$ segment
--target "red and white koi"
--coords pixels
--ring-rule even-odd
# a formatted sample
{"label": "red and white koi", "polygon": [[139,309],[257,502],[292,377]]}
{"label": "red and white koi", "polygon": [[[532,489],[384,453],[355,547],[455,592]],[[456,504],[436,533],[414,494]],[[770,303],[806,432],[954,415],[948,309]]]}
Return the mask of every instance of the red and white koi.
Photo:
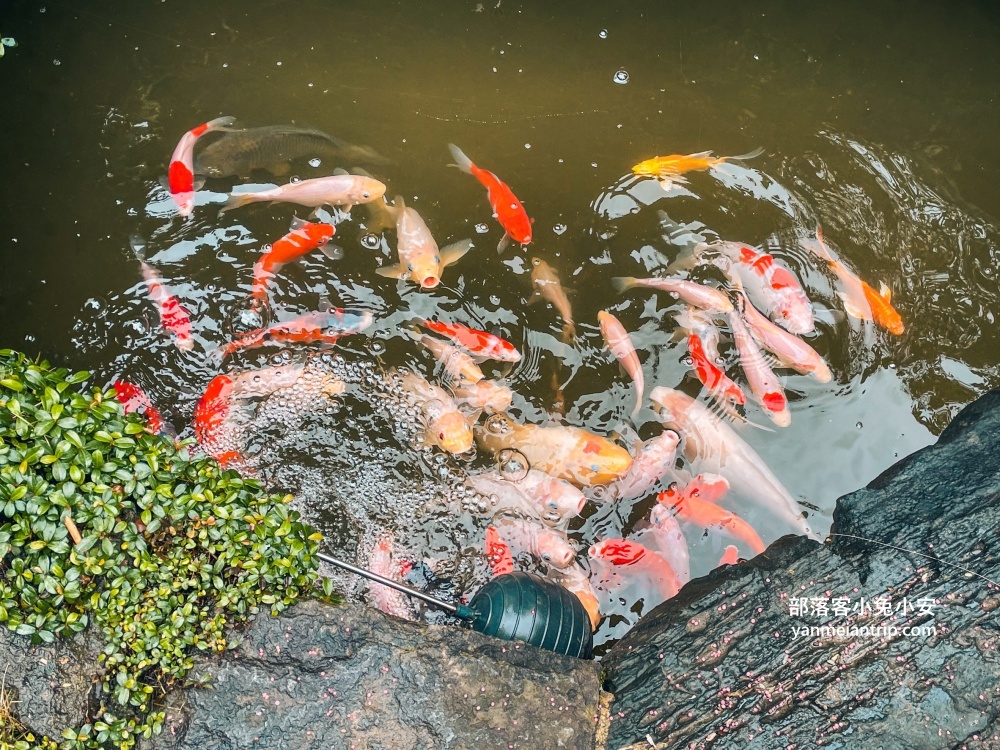
{"label": "red and white koi", "polygon": [[493,576],[505,575],[515,570],[512,551],[508,545],[494,527],[490,526],[486,529],[484,542],[487,560],[490,566]]}
{"label": "red and white koi", "polygon": [[128,381],[117,379],[113,385],[118,401],[122,403],[126,414],[137,413],[145,418],[148,430],[157,435],[168,434],[176,436],[176,432],[172,426],[165,421],[160,411],[155,407],[146,393],[138,386]]}
{"label": "red and white koi", "polygon": [[734,410],[734,405],[745,405],[746,397],[741,387],[730,378],[717,364],[721,359],[718,350],[720,335],[718,328],[710,315],[693,308],[687,308],[675,317],[682,331],[686,333],[689,353],[696,374],[714,401],[719,404],[723,411],[734,418],[739,418],[739,414]]}
{"label": "red and white koi", "polygon": [[498,361],[515,363],[521,361],[521,354],[511,343],[496,335],[485,331],[471,328],[459,323],[449,323],[431,320],[423,320],[418,323],[424,327],[447,338],[457,345],[462,347],[476,357]]}
{"label": "red and white koi", "polygon": [[607,311],[600,311],[597,315],[602,335],[608,348],[621,364],[634,383],[637,391],[637,401],[632,413],[633,418],[637,414],[643,404],[644,384],[644,374],[635,349],[627,331],[617,318]]}
{"label": "red and white koi", "polygon": [[[317,248],[322,249],[325,254],[331,255],[330,251],[325,249],[335,232],[334,226],[324,223],[304,221],[295,217],[291,223],[290,232],[275,242],[261,257],[255,265],[253,283],[251,294],[257,306],[266,305],[268,300],[268,286],[270,279],[274,277],[282,266],[299,258]],[[337,253],[332,253],[335,258]]]}
{"label": "red and white koi", "polygon": [[616,568],[619,573],[647,577],[663,599],[669,599],[678,593],[680,586],[676,573],[666,559],[636,542],[623,539],[607,539],[590,546],[588,553],[593,564]]}
{"label": "red and white koi", "polygon": [[166,286],[158,272],[151,266],[145,262],[145,245],[141,239],[133,235],[130,239],[131,248],[139,261],[142,274],[151,300],[156,304],[162,326],[174,336],[174,344],[182,351],[191,351],[194,346],[190,314]]}
{"label": "red and white koi", "polygon": [[725,423],[713,415],[705,406],[680,391],[657,386],[649,395],[654,407],[661,410],[660,419],[666,426],[679,432],[683,439],[684,457],[700,471],[707,471],[722,475],[748,499],[773,513],[800,533],[822,542],[822,537],[812,529],[794,498],[756,452]]}
{"label": "red and white koi", "polygon": [[196,142],[204,134],[211,131],[226,130],[235,122],[235,118],[226,116],[213,119],[185,133],[176,145],[169,164],[167,182],[171,196],[178,207],[179,214],[183,217],[189,216],[193,211],[196,187],[193,169],[193,153]]}
{"label": "red and white koi", "polygon": [[636,287],[650,288],[668,292],[675,298],[693,306],[708,312],[724,314],[733,311],[733,305],[727,294],[717,289],[683,279],[672,277],[657,277],[640,279],[633,277],[614,277],[611,282],[620,293]]}
{"label": "red and white koi", "polygon": [[756,339],[763,347],[774,354],[783,365],[803,374],[808,374],[821,383],[831,382],[832,374],[825,360],[805,341],[775,324],[769,319],[758,311],[746,297],[741,297],[739,309],[743,319]]}
{"label": "red and white koi", "polygon": [[[378,539],[369,557],[368,567],[373,572],[385,578],[396,581],[400,580],[402,571],[409,566],[409,561],[399,561],[395,559],[394,542],[392,535],[384,532]],[[407,620],[414,621],[416,617],[413,605],[409,597],[396,589],[371,581],[369,585],[369,593],[373,604],[384,613]]]}
{"label": "red and white koi", "polygon": [[318,343],[329,346],[334,344],[343,336],[359,332],[369,327],[373,321],[373,315],[368,311],[333,308],[329,310],[308,313],[293,319],[275,323],[265,328],[254,330],[246,333],[218,350],[223,359],[242,349],[252,349],[267,345],[283,345],[287,343]]}
{"label": "red and white koi", "polygon": [[531,222],[523,206],[508,185],[501,180],[493,173],[477,166],[454,144],[449,144],[449,149],[455,161],[455,167],[474,176],[488,190],[488,197],[494,216],[505,230],[505,235],[498,247],[498,252],[503,252],[511,239],[523,245],[531,242],[532,236]]}
{"label": "red and white koi", "polygon": [[739,354],[740,362],[751,391],[773,423],[781,427],[788,427],[791,422],[791,416],[784,390],[780,382],[766,361],[756,342],[747,329],[738,313],[732,312],[729,317],[735,345]]}

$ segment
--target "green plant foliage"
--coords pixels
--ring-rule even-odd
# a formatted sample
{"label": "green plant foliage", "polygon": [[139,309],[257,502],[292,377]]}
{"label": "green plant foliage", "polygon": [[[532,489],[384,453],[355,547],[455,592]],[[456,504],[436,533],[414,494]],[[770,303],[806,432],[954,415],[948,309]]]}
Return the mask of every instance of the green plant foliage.
{"label": "green plant foliage", "polygon": [[[88,373],[55,369],[10,350],[0,350],[0,622],[37,642],[48,642],[91,626],[100,628],[106,637],[99,697],[102,706],[83,727],[65,730],[60,748],[133,747],[137,737],[159,732],[164,714],[151,710],[154,697],[189,671],[196,652],[221,652],[227,648],[226,629],[264,605],[275,614],[309,591],[316,581],[318,533],[313,533],[289,507],[290,498],[266,494],[256,482],[220,468],[212,458],[190,456],[187,446],[150,434],[139,417],[125,415],[112,390],[85,395],[73,387],[88,379]],[[75,545],[69,531],[73,526],[83,538]]]}

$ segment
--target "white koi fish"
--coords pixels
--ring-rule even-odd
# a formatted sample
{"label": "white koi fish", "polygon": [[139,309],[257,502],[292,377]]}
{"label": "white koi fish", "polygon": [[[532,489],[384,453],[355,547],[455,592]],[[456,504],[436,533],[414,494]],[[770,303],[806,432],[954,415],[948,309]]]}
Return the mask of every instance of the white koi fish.
{"label": "white koi fish", "polygon": [[220,208],[220,213],[252,203],[265,201],[294,203],[315,209],[324,206],[335,206],[349,212],[354,205],[367,203],[380,199],[383,195],[386,189],[384,184],[368,176],[344,174],[337,174],[330,176],[303,180],[260,191],[231,193],[228,199]]}
{"label": "white koi fish", "polygon": [[606,311],[600,311],[597,315],[603,337],[609,349],[622,365],[635,384],[637,394],[637,401],[632,413],[633,418],[641,408],[644,391],[644,378],[642,368],[633,344],[625,328],[615,316]]}
{"label": "white koi fish", "polygon": [[425,289],[435,288],[440,282],[443,269],[458,260],[467,253],[472,246],[471,240],[467,239],[452,244],[441,250],[423,219],[414,209],[406,207],[402,196],[396,196],[393,206],[385,208],[395,220],[397,235],[397,249],[399,264],[376,269],[376,273],[386,277],[414,281]]}
{"label": "white koi fish", "polygon": [[733,304],[725,293],[717,289],[683,279],[672,277],[657,277],[640,279],[633,277],[617,277],[612,279],[612,283],[620,293],[635,287],[644,287],[665,291],[688,304],[703,310],[716,313],[730,313],[733,309]]}
{"label": "white koi fish", "polygon": [[494,519],[492,526],[507,544],[513,553],[526,552],[545,564],[561,569],[568,567],[575,559],[576,553],[564,534],[528,519],[506,516]]}
{"label": "white koi fish", "polygon": [[742,297],[739,308],[744,320],[754,336],[764,348],[773,353],[783,365],[803,374],[808,374],[821,383],[831,382],[832,374],[825,360],[807,343],[797,336],[777,326],[757,310],[748,299]]}
{"label": "white koi fish", "polygon": [[492,507],[485,511],[490,514],[507,509],[516,510],[538,519],[550,527],[564,526],[570,518],[578,516],[587,500],[581,491],[564,481],[557,479],[532,468],[521,481],[511,481],[495,470],[467,476],[465,484],[484,497],[492,500]]}
{"label": "white koi fish", "polygon": [[640,444],[633,457],[633,462],[629,470],[624,476],[608,485],[606,497],[610,500],[629,500],[644,496],[648,492],[669,473],[673,470],[676,460],[676,453],[680,438],[678,434],[672,430],[665,430],[659,435]]}
{"label": "white koi fish", "polygon": [[[369,592],[373,604],[382,611],[393,616],[412,621],[416,619],[413,605],[409,598],[401,592],[387,586],[374,582],[369,582]],[[393,558],[394,552],[394,542],[391,534],[386,533],[379,538],[369,558],[369,568],[372,572],[392,580],[399,580],[401,569],[400,563]]]}

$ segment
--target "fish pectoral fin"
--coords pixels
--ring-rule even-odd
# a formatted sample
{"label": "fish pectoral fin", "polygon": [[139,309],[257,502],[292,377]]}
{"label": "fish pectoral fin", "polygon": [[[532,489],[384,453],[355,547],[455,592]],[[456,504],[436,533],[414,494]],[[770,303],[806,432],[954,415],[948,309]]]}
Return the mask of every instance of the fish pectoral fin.
{"label": "fish pectoral fin", "polygon": [[466,254],[473,246],[471,239],[465,239],[449,245],[444,248],[439,252],[440,264],[443,267],[453,264]]}
{"label": "fish pectoral fin", "polygon": [[294,231],[303,228],[311,223],[294,215],[293,216],[290,222],[290,231]]}
{"label": "fish pectoral fin", "polygon": [[858,319],[865,320],[872,320],[873,316],[870,307],[865,305],[864,309],[860,307],[844,293],[840,292],[838,294],[844,303],[845,309],[849,315]]}
{"label": "fish pectoral fin", "polygon": [[396,264],[394,265],[386,266],[375,269],[376,273],[381,276],[392,278],[401,279],[405,278],[407,274],[402,265],[400,264]]}
{"label": "fish pectoral fin", "polygon": [[539,289],[535,289],[531,296],[526,300],[526,305],[530,306],[542,300],[543,297]]}
{"label": "fish pectoral fin", "polygon": [[879,294],[884,300],[887,304],[891,304],[892,291],[884,281],[880,281],[880,285]]}
{"label": "fish pectoral fin", "polygon": [[500,240],[497,247],[497,252],[502,255],[510,246],[511,242],[511,238],[509,234],[505,232],[504,236]]}
{"label": "fish pectoral fin", "polygon": [[206,181],[204,176],[196,176],[193,182],[193,190],[197,191],[201,190],[204,186]]}
{"label": "fish pectoral fin", "polygon": [[343,258],[345,254],[343,248],[335,244],[329,242],[319,247],[320,251],[328,258],[332,260],[339,260]]}
{"label": "fish pectoral fin", "polygon": [[157,179],[160,186],[169,192],[170,190],[169,180],[166,175],[162,175]]}

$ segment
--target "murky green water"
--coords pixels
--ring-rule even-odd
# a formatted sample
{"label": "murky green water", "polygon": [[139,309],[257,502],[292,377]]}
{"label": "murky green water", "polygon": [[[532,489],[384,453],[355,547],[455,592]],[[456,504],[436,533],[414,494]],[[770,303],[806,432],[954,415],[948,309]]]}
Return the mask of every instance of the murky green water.
{"label": "murky green water", "polygon": [[[364,211],[337,227],[344,260],[316,256],[283,270],[274,302],[285,316],[315,308],[321,298],[372,310],[379,320],[371,336],[351,344],[363,354],[374,340],[388,344],[380,362],[431,367],[396,329],[412,317],[441,315],[501,330],[528,355],[509,376],[517,394],[514,415],[531,422],[547,418],[561,386],[567,422],[605,433],[626,427],[632,390],[602,346],[595,313],[611,308],[633,334],[649,383],[698,391],[672,332],[673,301],[662,294],[615,294],[610,276],[643,275],[676,255],[657,224],[658,208],[679,222],[700,222],[724,238],[766,245],[800,275],[821,312],[815,347],[830,359],[835,382],[821,386],[800,376],[785,376],[794,421],[787,431],[744,433],[794,495],[814,504],[825,531],[837,496],[867,482],[900,457],[931,441],[957,409],[1000,381],[997,272],[1000,159],[1000,11],[994,3],[696,3],[498,3],[182,2],[5,2],[0,11],[0,33],[19,41],[0,62],[0,100],[3,104],[0,312],[3,344],[94,371],[104,381],[122,373],[141,384],[178,425],[188,422],[194,402],[216,370],[203,354],[242,326],[252,266],[264,245],[287,232],[290,206],[248,207],[222,216],[203,204],[189,222],[178,219],[158,180],[181,133],[217,115],[234,115],[245,125],[299,122],[374,148],[395,162],[374,173],[420,211],[441,244],[472,236],[477,245],[430,294],[375,275],[377,265],[395,262],[393,232],[376,251],[362,246]],[[480,545],[482,526],[413,508],[402,492],[433,472],[398,451],[392,467],[363,467],[362,439],[331,441],[336,425],[317,424],[295,434],[261,437],[274,481],[301,492],[307,515],[330,533],[332,549],[348,552],[363,535],[368,514],[426,558],[465,559]],[[868,282],[885,281],[908,327],[901,338],[845,319],[831,278],[795,244],[819,223],[846,261]],[[449,141],[510,183],[535,221],[532,247],[499,257],[494,249],[501,235],[478,184],[447,166]],[[126,241],[133,231],[150,237],[150,257],[195,316],[198,348],[185,356],[162,335]],[[632,180],[629,166],[652,155],[706,150],[735,155],[760,146],[764,157],[693,176],[685,189],[667,194],[653,182]],[[560,319],[546,304],[526,307],[532,254],[555,266],[569,289],[581,338],[575,350],[559,344]],[[647,502],[595,511],[571,534],[581,547],[628,530],[650,509]],[[694,573],[701,575],[719,558],[724,541],[690,532]],[[616,637],[634,616],[621,614],[604,624],[597,640]],[[356,436],[385,426],[366,412],[349,426]],[[218,202],[232,182],[214,179],[198,199]],[[659,429],[647,410],[637,426],[644,438]],[[302,165],[298,177],[316,176],[330,167]],[[461,582],[471,585],[484,570],[478,562]],[[783,531],[760,527],[765,542]]]}

